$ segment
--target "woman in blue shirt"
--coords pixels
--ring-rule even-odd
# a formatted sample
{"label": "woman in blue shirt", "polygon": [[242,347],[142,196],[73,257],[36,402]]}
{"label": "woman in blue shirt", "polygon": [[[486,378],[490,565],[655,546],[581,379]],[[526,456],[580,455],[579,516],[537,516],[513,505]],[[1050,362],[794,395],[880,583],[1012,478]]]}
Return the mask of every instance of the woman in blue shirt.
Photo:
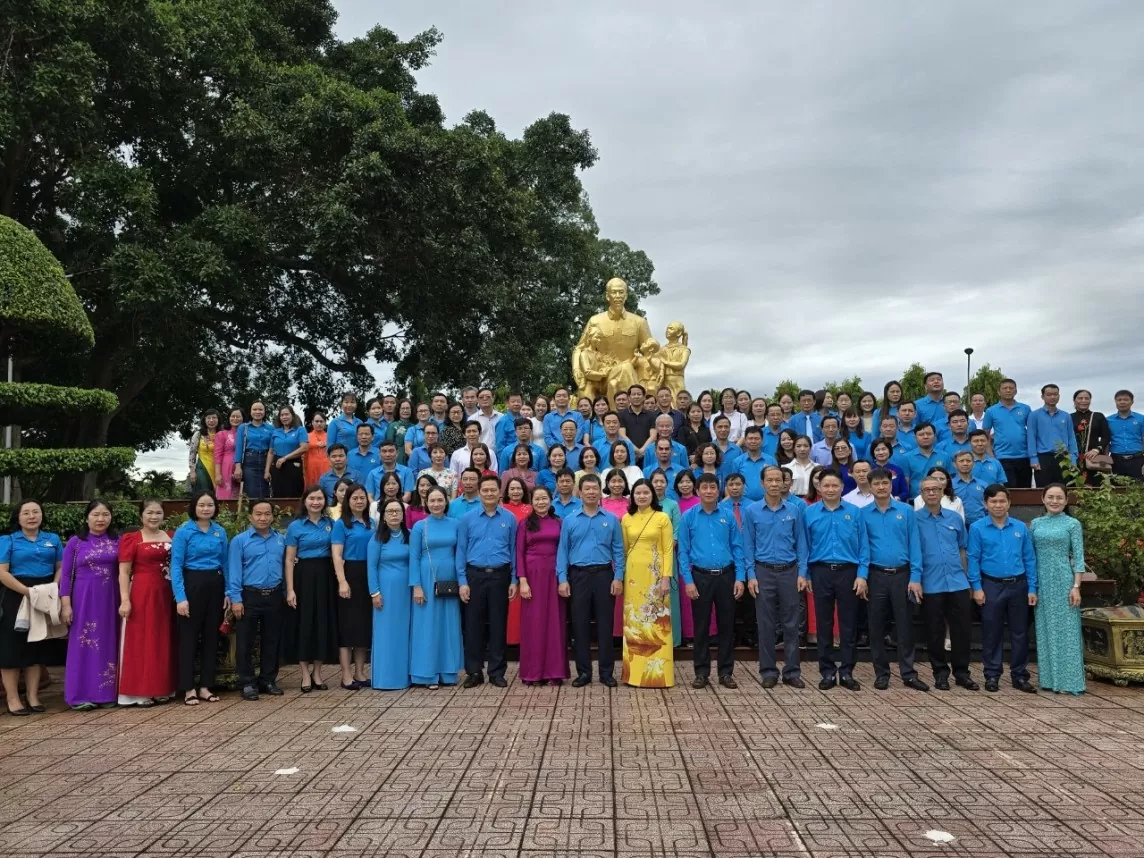
{"label": "woman in blue shirt", "polygon": [[341,516],[334,524],[331,539],[332,560],[337,581],[339,598],[337,604],[339,659],[342,674],[341,685],[344,690],[355,691],[370,684],[365,667],[369,650],[372,645],[372,613],[367,572],[367,558],[369,542],[373,533],[373,523],[368,515],[369,500],[363,485],[355,484],[347,490],[341,509]]}
{"label": "woman in blue shirt", "polygon": [[372,688],[394,690],[407,688],[410,684],[410,629],[411,597],[409,581],[409,532],[405,525],[405,506],[398,498],[382,502],[376,533],[368,545],[368,568],[369,592],[372,603]]}
{"label": "woman in blue shirt", "polygon": [[[186,705],[197,705],[200,701],[216,702],[220,699],[210,690],[215,683],[219,628],[229,601],[225,596],[225,576],[228,540],[225,530],[213,520],[218,512],[217,501],[209,491],[199,491],[192,496],[189,505],[190,519],[175,531],[171,547],[170,577],[176,605],[179,650],[178,685]],[[200,664],[198,686],[195,682],[196,660]]]}
{"label": "woman in blue shirt", "polygon": [[412,682],[435,690],[441,684],[454,685],[464,664],[459,596],[436,595],[435,583],[457,580],[454,556],[457,540],[458,521],[447,516],[448,500],[441,488],[432,488],[425,499],[429,516],[416,524],[411,532],[407,582],[412,587],[411,654],[408,671]]}
{"label": "woman in blue shirt", "polygon": [[264,475],[270,481],[272,496],[278,498],[300,497],[304,489],[303,456],[309,448],[308,435],[304,426],[290,406],[282,406],[275,417]]}
{"label": "woman in blue shirt", "polygon": [[235,483],[242,483],[242,491],[251,499],[269,498],[269,487],[266,472],[267,462],[273,430],[273,426],[265,421],[266,409],[262,402],[256,401],[250,407],[250,421],[239,426],[236,432],[233,479]]}
{"label": "woman in blue shirt", "polygon": [[325,513],[325,496],[320,486],[312,486],[302,494],[295,517],[286,530],[285,574],[288,606],[294,610],[288,621],[286,656],[285,661],[298,663],[301,670],[301,691],[306,694],[315,689],[322,691],[329,689],[322,677],[322,665],[334,660],[337,647],[336,580],[333,567],[331,546],[333,523]]}
{"label": "woman in blue shirt", "polygon": [[855,409],[849,408],[843,414],[841,437],[848,441],[853,451],[855,460],[864,460],[869,461],[869,448],[873,438],[872,434],[865,430],[862,416]]}
{"label": "woman in blue shirt", "polygon": [[902,469],[891,461],[893,454],[893,448],[890,442],[882,437],[872,442],[870,449],[870,456],[872,464],[877,468],[881,468],[888,471],[893,475],[892,486],[892,496],[898,500],[905,501],[909,495],[909,485]]}
{"label": "woman in blue shirt", "polygon": [[[25,499],[12,510],[9,535],[0,537],[0,671],[10,714],[25,716],[45,711],[39,700],[39,690],[42,671],[49,662],[58,663],[62,650],[60,641],[27,642],[28,632],[14,630],[15,619],[24,596],[31,587],[58,581],[62,559],[62,543],[57,535],[40,531],[44,513],[38,500]],[[23,706],[18,690],[21,669],[24,673],[28,707]]]}

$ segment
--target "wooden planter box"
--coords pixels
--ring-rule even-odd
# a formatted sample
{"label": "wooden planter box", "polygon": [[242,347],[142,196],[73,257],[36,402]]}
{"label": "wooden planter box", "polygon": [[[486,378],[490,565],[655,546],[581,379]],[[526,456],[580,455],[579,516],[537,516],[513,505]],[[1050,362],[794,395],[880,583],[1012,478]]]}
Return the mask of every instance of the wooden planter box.
{"label": "wooden planter box", "polygon": [[1117,686],[1125,686],[1132,682],[1144,682],[1144,607],[1136,605],[1113,607],[1093,608],[1082,611],[1082,633],[1086,673],[1089,678],[1098,677],[1112,680]]}

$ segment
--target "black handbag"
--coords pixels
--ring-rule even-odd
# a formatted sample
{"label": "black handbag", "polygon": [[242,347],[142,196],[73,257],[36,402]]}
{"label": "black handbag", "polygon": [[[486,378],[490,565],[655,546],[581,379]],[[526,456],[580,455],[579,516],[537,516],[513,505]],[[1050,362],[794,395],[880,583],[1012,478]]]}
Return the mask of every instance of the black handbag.
{"label": "black handbag", "polygon": [[436,597],[459,597],[459,584],[458,580],[438,581],[436,577],[435,567],[429,549],[428,536],[428,527],[426,526],[423,531],[426,554],[429,558],[431,570],[433,578],[433,592]]}

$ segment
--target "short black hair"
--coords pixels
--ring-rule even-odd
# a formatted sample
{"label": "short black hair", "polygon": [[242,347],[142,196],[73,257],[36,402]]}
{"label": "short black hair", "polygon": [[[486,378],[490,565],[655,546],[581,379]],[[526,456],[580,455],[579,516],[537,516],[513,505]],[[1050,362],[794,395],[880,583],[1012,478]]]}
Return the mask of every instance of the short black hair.
{"label": "short black hair", "polygon": [[967,438],[970,439],[980,436],[983,437],[989,437],[987,431],[983,429],[973,429],[968,433]]}
{"label": "short black hair", "polygon": [[879,467],[873,468],[868,476],[868,480],[871,484],[876,481],[884,481],[893,482],[894,475],[889,470]]}
{"label": "short black hair", "polygon": [[330,454],[339,450],[348,454],[348,448],[344,444],[336,443],[328,447],[327,452],[327,456]]}
{"label": "short black hair", "polygon": [[1052,389],[1059,391],[1059,386],[1053,383],[1049,383],[1042,386],[1041,390],[1041,394],[1044,395],[1047,390]]}
{"label": "short black hair", "polygon": [[587,484],[593,484],[599,487],[603,487],[598,475],[594,474],[587,474],[581,478],[579,485],[582,491],[583,486]]}
{"label": "short black hair", "polygon": [[699,475],[695,482],[696,491],[701,486],[707,484],[714,484],[717,488],[719,485],[718,477],[714,474],[704,472]]}
{"label": "short black hair", "polygon": [[929,371],[924,375],[923,379],[923,383],[927,382],[930,378],[935,376],[944,378],[942,373],[937,371]]}
{"label": "short black hair", "polygon": [[1010,497],[1009,490],[1005,485],[998,483],[993,483],[984,489],[984,499],[988,500],[998,495],[1003,494],[1008,498]]}
{"label": "short black hair", "polygon": [[1134,397],[1133,393],[1129,390],[1125,389],[1121,389],[1114,394],[1114,398],[1126,395],[1134,401]]}

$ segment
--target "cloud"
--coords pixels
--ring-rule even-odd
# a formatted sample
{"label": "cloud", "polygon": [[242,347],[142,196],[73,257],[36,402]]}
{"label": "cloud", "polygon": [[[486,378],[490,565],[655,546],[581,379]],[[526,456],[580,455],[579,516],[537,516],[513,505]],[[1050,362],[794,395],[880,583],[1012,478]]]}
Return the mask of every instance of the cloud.
{"label": "cloud", "polygon": [[915,360],[960,380],[965,348],[1017,378],[1028,402],[1045,381],[1092,388],[1098,405],[1110,409],[1113,390],[1140,384],[1142,306],[1137,283],[1144,268],[1144,113],[1144,6],[1131,2],[965,2],[954,4],[725,2],[703,6],[676,0],[623,4],[591,0],[562,4],[339,0],[339,34],[350,38],[379,23],[406,37],[435,24],[446,36],[432,65],[418,75],[422,90],[437,93],[451,122],[474,108],[486,109],[509,134],[552,111],[568,112],[577,127],[588,127],[602,158],[583,178],[603,233],[649,252],[663,293],[646,306],[654,331],[676,317],[687,323],[694,355],[688,373],[690,387],[735,385],[767,394],[785,376],[809,386],[857,373],[874,390]]}

